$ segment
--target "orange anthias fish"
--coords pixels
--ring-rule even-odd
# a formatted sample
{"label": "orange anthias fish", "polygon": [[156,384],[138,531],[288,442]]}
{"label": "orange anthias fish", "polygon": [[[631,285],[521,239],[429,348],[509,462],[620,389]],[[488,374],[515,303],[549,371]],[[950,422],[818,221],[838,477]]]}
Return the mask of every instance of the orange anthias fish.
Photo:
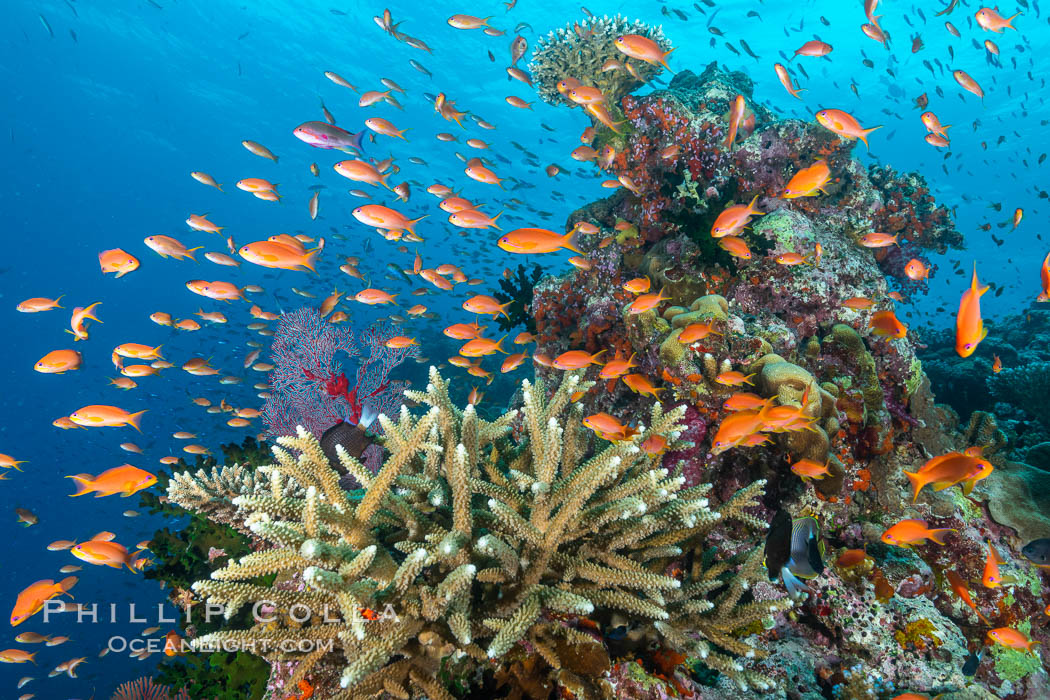
{"label": "orange anthias fish", "polygon": [[103,274],[115,272],[117,279],[139,268],[139,260],[122,249],[118,248],[99,252],[99,259],[101,270]]}
{"label": "orange anthias fish", "polygon": [[1021,11],[1007,18],[1003,18],[996,9],[985,7],[979,10],[975,15],[977,23],[985,30],[1000,33],[1007,28],[1017,30],[1011,24],[1012,20],[1021,15]]}
{"label": "orange anthias fish", "polygon": [[615,47],[622,53],[629,57],[655,65],[660,65],[669,70],[666,59],[675,49],[664,52],[656,42],[646,37],[635,34],[628,34],[617,37],[614,42]]}
{"label": "orange anthias fish", "polygon": [[44,608],[45,602],[57,596],[65,594],[72,596],[68,592],[77,582],[79,578],[70,576],[57,583],[49,579],[37,581],[26,588],[18,595],[10,617],[11,626],[17,626]]}
{"label": "orange anthias fish", "polygon": [[597,413],[583,419],[582,424],[586,427],[592,430],[604,439],[614,442],[627,440],[637,434],[637,430],[628,426],[624,426],[618,419],[606,413]]}
{"label": "orange anthias fish", "polygon": [[285,233],[265,241],[259,241],[247,244],[241,247],[238,254],[248,262],[265,267],[275,269],[298,270],[302,268],[315,272],[314,261],[320,249],[306,250],[300,242]]}
{"label": "orange anthias fish", "polygon": [[475,323],[470,324],[462,323],[458,323],[445,328],[443,332],[448,337],[459,340],[468,340],[479,337],[486,327],[479,326]]}
{"label": "orange anthias fish", "polygon": [[[932,458],[915,473],[905,472],[913,487],[913,503],[917,501],[918,495],[926,485],[932,484],[936,492],[962,482],[969,482],[986,470],[990,473],[992,465],[980,455],[980,448],[971,448],[964,452],[952,452]],[[967,494],[969,490],[964,489]]]}
{"label": "orange anthias fish", "polygon": [[747,205],[736,205],[728,207],[716,218],[711,230],[712,237],[719,238],[738,235],[745,228],[753,215],[759,215],[763,213],[754,208],[758,198],[757,193]]}
{"label": "orange anthias fish", "polygon": [[751,411],[745,410],[733,413],[722,420],[712,440],[712,454],[717,455],[731,448],[741,444],[760,431],[763,424],[759,411]]}
{"label": "orange anthias fish", "polygon": [[751,379],[755,374],[744,375],[743,373],[736,371],[723,372],[716,376],[715,381],[725,386],[741,386],[744,384],[752,385]]}
{"label": "orange anthias fish", "polygon": [[665,290],[662,290],[656,294],[651,293],[639,295],[628,307],[629,314],[633,315],[640,314],[658,307],[661,302],[669,300],[671,298],[663,296]]}
{"label": "orange anthias fish", "polygon": [[628,373],[630,369],[638,366],[633,362],[636,356],[633,352],[629,359],[624,359],[618,351],[613,359],[604,365],[599,374],[599,378],[604,379],[617,379]]}
{"label": "orange anthias fish", "polygon": [[960,70],[954,70],[953,76],[960,86],[983,100],[984,95],[983,90],[977,82],[968,74],[964,71]]}
{"label": "orange anthias fish", "polygon": [[656,388],[646,376],[639,374],[628,374],[622,378],[622,381],[633,391],[643,396],[650,396],[657,397],[657,392],[665,390],[662,388]]}
{"label": "orange anthias fish", "polygon": [[683,328],[678,337],[679,342],[685,344],[690,344],[698,342],[706,338],[711,334],[722,335],[713,329],[713,320],[706,323],[696,323],[690,324]]}
{"label": "orange anthias fish", "polygon": [[920,259],[914,258],[909,260],[904,269],[907,277],[914,281],[919,281],[923,279],[928,279],[930,270]]}
{"label": "orange anthias fish", "polygon": [[968,585],[956,571],[949,569],[944,573],[952,589],[966,605],[972,609],[982,622],[987,625],[991,624],[989,620],[981,613],[971,596]]}
{"label": "orange anthias fish", "polygon": [[774,63],[774,69],[780,81],[786,90],[794,97],[798,99],[803,99],[797,94],[805,89],[792,87],[792,80],[786,68],[780,63]]}
{"label": "orange anthias fish", "polygon": [[1012,649],[1023,650],[1035,653],[1034,646],[1042,642],[1030,640],[1024,633],[1012,628],[1006,627],[1000,627],[989,631],[987,635],[988,639],[998,644]]}
{"label": "orange anthias fish", "polygon": [[494,318],[498,315],[503,315],[509,319],[506,309],[514,302],[508,302],[501,305],[498,300],[493,297],[485,295],[477,295],[463,302],[462,308],[472,313],[481,314],[489,314]]}
{"label": "orange anthias fish", "polygon": [[939,118],[931,111],[925,111],[920,117],[922,122],[929,132],[934,133],[947,139],[947,129],[949,129],[951,125],[942,125],[939,120]]}
{"label": "orange anthias fish", "polygon": [[545,253],[553,252],[566,248],[578,254],[584,254],[573,243],[573,230],[563,236],[547,229],[531,228],[520,228],[509,232],[498,240],[498,246],[508,252],[520,254]]}
{"label": "orange anthias fish", "polygon": [[735,140],[740,125],[743,118],[746,105],[743,95],[737,95],[734,99],[730,109],[728,121],[728,132],[726,140],[723,144],[724,148],[731,149]]}
{"label": "orange anthias fish", "polygon": [[920,519],[905,519],[888,528],[881,537],[881,541],[887,544],[903,547],[925,544],[926,540],[930,540],[940,545],[945,544],[944,539],[948,533],[958,531],[952,528],[938,529],[928,529],[925,521]]}
{"label": "orange anthias fish", "polygon": [[34,366],[34,370],[41,373],[61,374],[67,371],[75,370],[79,369],[82,362],[81,352],[66,349],[52,351],[39,360]]}
{"label": "orange anthias fish", "polygon": [[64,295],[60,295],[57,299],[51,299],[43,297],[36,297],[27,299],[19,303],[16,307],[17,311],[25,313],[37,313],[58,308],[64,308],[58,303]]}
{"label": "orange anthias fish", "polygon": [[808,57],[822,57],[827,55],[834,49],[831,45],[819,40],[812,40],[805,43],[795,51],[792,57],[800,55]]}
{"label": "orange anthias fish", "polygon": [[70,550],[76,558],[91,564],[107,566],[113,568],[120,568],[125,566],[134,573],[138,573],[142,560],[137,557],[143,550],[139,550],[134,553],[130,553],[127,548],[120,544],[112,541],[112,533],[104,532],[98,534],[92,539],[73,546]]}
{"label": "orange anthias fish", "polygon": [[869,321],[869,327],[874,335],[890,337],[899,339],[904,338],[907,334],[908,329],[896,317],[893,311],[886,310],[873,313]]}
{"label": "orange anthias fish", "polygon": [[961,298],[956,321],[956,351],[960,357],[968,357],[973,354],[979,343],[987,336],[987,330],[983,325],[980,307],[980,297],[988,290],[988,286],[979,286],[976,270],[976,262],[974,262],[972,278],[970,287],[964,292]]}
{"label": "orange anthias fish", "polygon": [[[634,294],[641,294],[646,293],[649,291],[651,284],[649,277],[645,276],[646,277],[637,278],[630,280],[623,284],[623,289]],[[1050,260],[1050,255],[1048,255],[1048,260]]]}
{"label": "orange anthias fish", "polygon": [[569,351],[561,354],[553,360],[553,367],[557,369],[566,370],[574,370],[583,368],[593,364],[600,364],[597,358],[606,351],[604,349],[592,354],[582,351]]}
{"label": "orange anthias fish", "polygon": [[106,405],[89,405],[71,413],[69,417],[73,422],[84,427],[117,427],[129,425],[141,433],[139,425],[142,416],[147,410],[130,413],[117,407]]}
{"label": "orange anthias fish", "polygon": [[139,491],[152,486],[157,480],[155,475],[128,464],[107,470],[101,473],[96,477],[86,473],[67,477],[73,479],[77,485],[77,491],[70,496],[79,496],[94,492],[97,498],[120,493],[124,497],[128,497]]}
{"label": "orange anthias fish", "polygon": [[982,578],[982,584],[988,588],[995,588],[1005,584],[1016,582],[1016,578],[1012,576],[1004,576],[1000,574],[999,567],[1004,561],[995,549],[993,545],[989,541],[988,546],[989,549]]}
{"label": "orange anthias fish", "polygon": [[737,392],[730,396],[723,404],[724,409],[731,412],[746,411],[759,411],[763,408],[771,403],[772,399],[765,399],[753,393],[747,392]]}
{"label": "orange anthias fish", "polygon": [[459,354],[467,358],[480,357],[498,352],[506,354],[501,345],[506,336],[504,336],[498,340],[495,340],[481,337],[475,338],[468,341],[459,349]]}
{"label": "orange anthias fish", "polygon": [[830,171],[826,161],[818,160],[812,165],[797,172],[789,182],[781,196],[785,199],[814,196],[818,193],[826,194],[824,188],[830,180]]}
{"label": "orange anthias fish", "polygon": [[1042,264],[1040,271],[1040,274],[1042,290],[1037,297],[1037,301],[1045,302],[1046,301],[1050,301],[1050,254],[1049,252]]}
{"label": "orange anthias fish", "polygon": [[832,131],[841,137],[850,140],[861,140],[868,147],[867,135],[882,127],[878,126],[864,130],[853,116],[844,111],[836,109],[825,109],[818,112],[816,116],[818,123]]}
{"label": "orange anthias fish", "polygon": [[813,479],[820,480],[829,474],[829,461],[822,464],[813,460],[806,459],[802,459],[790,466],[791,471],[806,481]]}

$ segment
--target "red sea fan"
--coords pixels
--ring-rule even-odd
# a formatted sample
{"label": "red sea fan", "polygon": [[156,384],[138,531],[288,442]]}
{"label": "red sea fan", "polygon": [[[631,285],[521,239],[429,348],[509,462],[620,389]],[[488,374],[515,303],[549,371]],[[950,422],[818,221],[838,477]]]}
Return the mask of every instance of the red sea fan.
{"label": "red sea fan", "polygon": [[[296,426],[301,425],[317,437],[340,420],[356,425],[363,417],[380,414],[394,415],[399,411],[406,382],[388,380],[389,373],[408,356],[419,355],[417,346],[395,349],[386,347],[385,342],[400,333],[393,324],[374,323],[356,337],[350,328],[337,326],[324,320],[315,308],[305,308],[282,315],[270,352],[275,366],[270,376],[271,394],[263,410],[263,417],[270,436],[294,435]],[[345,360],[356,362],[357,369],[350,379],[343,368]]]}

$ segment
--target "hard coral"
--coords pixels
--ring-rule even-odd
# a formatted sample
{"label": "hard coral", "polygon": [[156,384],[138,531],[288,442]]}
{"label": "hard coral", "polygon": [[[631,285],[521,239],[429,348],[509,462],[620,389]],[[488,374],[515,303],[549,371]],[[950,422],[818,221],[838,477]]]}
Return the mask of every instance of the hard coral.
{"label": "hard coral", "polygon": [[608,60],[621,64],[630,60],[639,76],[646,82],[660,71],[660,67],[628,58],[615,47],[615,38],[625,34],[638,34],[655,41],[666,53],[671,47],[660,27],[652,27],[640,21],[630,21],[620,15],[599,17],[593,15],[550,33],[538,41],[529,68],[540,98],[552,105],[577,105],[560,95],[556,83],[566,78],[574,78],[585,85],[599,88],[613,105],[624,95],[643,84],[624,68],[602,70]]}
{"label": "hard coral", "polygon": [[[255,600],[273,601],[276,623],[206,635],[193,641],[200,649],[214,643],[252,643],[271,649],[271,661],[299,663],[287,684],[342,666],[340,699],[395,689],[401,697],[417,691],[432,697],[448,696],[438,679],[439,659],[453,653],[483,668],[517,663],[523,651],[535,650],[552,669],[562,668],[559,642],[592,643],[589,635],[559,623],[558,616],[589,616],[606,625],[617,610],[630,614],[636,627],[674,651],[699,657],[743,688],[771,690],[772,681],[744,666],[743,657],[762,657],[762,649],[734,632],[791,606],[790,600],[751,601],[749,590],[761,573],[761,551],[755,547],[740,557],[705,563],[698,557],[685,581],[661,573],[686,550],[702,549],[707,535],[726,518],[759,528],[764,523],[748,513],[765,482],[754,482],[713,511],[707,504],[708,485],[688,489],[630,441],[594,446],[582,422],[582,407],[570,398],[589,386],[570,373],[549,399],[544,384],[523,384],[524,407],[490,423],[479,418],[471,405],[462,410],[450,404],[447,382],[432,368],[427,392],[407,392],[407,397],[431,408],[418,418],[403,408],[398,422],[382,417],[390,456],[375,476],[340,448],[339,460],[366,488],[354,494],[343,491],[317,440],[300,427],[296,438],[279,437],[275,465],[261,469],[271,480],[270,492],[251,491],[233,499],[253,533],[272,547],[234,561],[192,587],[204,599],[225,604],[227,616]],[[656,403],[639,441],[658,434],[676,438],[683,409],[666,413]],[[262,583],[270,575],[301,577],[306,590],[290,590]],[[305,655],[294,651],[296,640],[332,640],[338,651],[327,645]],[[309,623],[283,622],[295,607],[312,610]],[[288,497],[283,488],[295,482],[304,496]],[[519,440],[507,435],[520,416]],[[393,619],[374,613],[388,606],[396,613]]]}

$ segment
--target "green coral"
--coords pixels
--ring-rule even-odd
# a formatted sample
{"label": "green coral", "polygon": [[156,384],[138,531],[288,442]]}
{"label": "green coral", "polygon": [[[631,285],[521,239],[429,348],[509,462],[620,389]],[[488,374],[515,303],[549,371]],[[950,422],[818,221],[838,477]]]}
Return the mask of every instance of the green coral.
{"label": "green coral", "polygon": [[823,342],[825,346],[829,343],[839,346],[845,351],[844,356],[853,359],[856,369],[855,378],[858,382],[863,397],[866,410],[866,424],[871,424],[884,413],[884,398],[874,358],[867,349],[862,337],[850,326],[843,324],[834,324],[830,334]]}
{"label": "green coral", "polygon": [[[1022,650],[1012,649],[998,644],[994,644],[991,651],[995,660],[994,664],[996,672],[1001,680],[1015,682],[1028,675],[1039,670],[1043,665],[1038,654]],[[1018,630],[1028,636],[1031,629],[1031,623],[1028,619],[1018,625]]]}
{"label": "green coral", "polygon": [[923,369],[922,363],[918,358],[914,358],[910,364],[908,376],[905,382],[905,396],[909,397],[917,390],[925,376]]}
{"label": "green coral", "polygon": [[796,252],[796,242],[806,241],[806,245],[802,245],[801,248],[812,248],[813,237],[800,235],[802,227],[798,224],[806,222],[801,216],[789,210],[779,210],[763,216],[753,227],[758,232],[776,241],[780,246],[788,251]]}

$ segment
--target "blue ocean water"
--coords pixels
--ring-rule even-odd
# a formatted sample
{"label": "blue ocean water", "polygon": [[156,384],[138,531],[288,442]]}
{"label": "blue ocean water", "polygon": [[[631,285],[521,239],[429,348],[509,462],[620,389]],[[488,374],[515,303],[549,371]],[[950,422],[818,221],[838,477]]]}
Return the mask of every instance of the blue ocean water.
{"label": "blue ocean water", "polygon": [[[408,268],[417,249],[428,264],[454,263],[487,282],[472,289],[491,294],[503,270],[524,260],[496,249],[494,232],[451,230],[425,187],[439,181],[496,210],[512,196],[526,204],[503,215],[503,225],[559,228],[573,210],[606,194],[590,171],[567,157],[587,123],[579,112],[547,105],[505,72],[515,28],[534,46],[539,36],[584,16],[578,4],[523,0],[509,12],[502,3],[389,5],[400,30],[427,41],[432,54],[397,42],[374,23],[383,4],[279,1],[245,3],[136,0],[122,3],[8,1],[0,11],[0,85],[4,98],[0,159],[4,165],[4,254],[0,260],[0,308],[5,340],[0,346],[0,452],[29,462],[0,485],[0,537],[8,544],[0,568],[0,599],[11,605],[20,589],[77,561],[68,553],[44,549],[54,539],[82,540],[109,529],[127,546],[149,538],[159,521],[121,516],[138,498],[70,499],[69,473],[96,473],[127,462],[149,469],[164,455],[181,453],[172,431],[193,431],[211,450],[247,435],[191,404],[190,397],[225,398],[235,406],[262,406],[252,384],[266,377],[240,368],[248,340],[269,341],[246,330],[248,304],[228,305],[193,295],[183,285],[193,278],[264,286],[254,301],[274,312],[314,303],[291,292],[293,286],[324,298],[334,287],[353,293],[362,285],[335,270],[345,256],[359,256],[374,285],[409,296],[413,283],[385,280],[388,264]],[[1045,204],[1037,195],[1044,186],[1045,78],[1035,55],[1050,43],[1046,20],[1034,2],[1014,31],[996,37],[1002,56],[989,62],[973,13],[979,5],[962,1],[949,17],[963,37],[947,33],[937,5],[886,3],[882,23],[891,38],[889,51],[861,34],[862,3],[716,2],[711,4],[632,2],[587,4],[595,15],[618,13],[662,26],[675,48],[671,69],[700,71],[712,61],[746,72],[756,81],[755,98],[782,116],[809,119],[823,106],[848,110],[865,126],[884,125],[861,157],[924,174],[937,200],[953,208],[967,247],[940,258],[928,292],[902,314],[916,326],[948,327],[967,276],[952,274],[949,260],[978,261],[982,279],[1005,288],[983,306],[989,319],[1025,309],[1038,291]],[[58,648],[35,645],[38,665],[0,665],[2,697],[15,697],[18,677],[37,676],[26,689],[43,698],[107,697],[119,683],[150,673],[161,654],[140,662],[120,653],[96,656],[113,635],[134,636],[156,622],[164,591],[130,572],[84,565],[75,600],[118,605],[117,622],[33,621],[3,633],[0,648],[13,647],[15,634],[29,630],[72,637]],[[312,149],[291,135],[296,124],[321,118],[321,99],[343,128],[359,131],[365,118],[380,115],[409,130],[407,143],[380,136],[365,151],[377,160],[394,155],[403,169],[392,181],[415,181],[405,213],[427,217],[417,230],[426,241],[403,252],[351,218],[350,211],[364,202],[345,193],[351,184],[330,169],[343,154]],[[224,253],[226,232],[240,245],[283,232],[328,238],[319,274],[240,268],[162,259],[143,245],[144,236],[162,234]],[[199,355],[246,381],[233,387],[175,370],[139,380],[139,387],[126,393],[109,385],[111,348],[126,341],[160,345],[175,362]],[[51,426],[53,419],[94,402],[147,411],[141,436],[129,428],[61,431]],[[469,319],[452,296],[425,301],[441,318],[408,324],[426,356],[442,361],[456,346],[440,334],[446,324]],[[815,37],[835,46],[828,59],[804,58],[803,101],[793,99],[779,84],[771,65]],[[487,140],[496,171],[524,184],[507,192],[469,181],[456,154],[478,155],[462,143],[468,136]],[[380,90],[384,76],[405,87],[404,112],[386,104],[360,109],[356,94],[325,79],[324,70],[335,71],[362,89]],[[942,123],[953,125],[950,152],[928,146],[912,100],[925,92]],[[179,334],[149,322],[155,310],[191,319],[197,310],[226,312],[231,323]],[[424,93],[441,93],[498,128],[488,131],[465,119],[465,131],[438,117]],[[64,375],[38,374],[31,367],[47,351],[69,347],[84,353],[83,369]],[[120,279],[99,274],[98,252],[119,246],[141,259],[141,269]],[[74,344],[66,332],[70,308],[102,301],[88,341]],[[259,201],[233,185],[246,176],[280,182],[281,204]],[[506,36],[452,29],[445,20],[454,11],[487,17]],[[31,315],[14,311],[23,298],[62,295],[64,310]],[[226,229],[223,236],[187,231],[185,218],[204,213]],[[962,67],[985,88],[984,102],[960,90],[950,74]],[[45,676],[58,662],[85,655],[78,679]],[[239,144],[245,138],[264,144],[280,157],[278,164],[251,154]],[[225,194],[197,183],[188,174],[199,169],[224,184]],[[318,220],[308,218],[309,186],[322,185]],[[30,508],[41,520],[27,529],[15,521],[14,507]],[[423,383],[426,365],[409,362],[398,376]],[[570,269],[563,254],[536,261],[554,273]],[[354,308],[355,325],[386,314],[386,310]],[[999,228],[1018,206],[1026,212],[1019,229]],[[506,105],[507,94],[533,102],[531,112]],[[726,48],[743,37],[759,59]],[[552,162],[569,172],[554,180],[542,172]],[[486,390],[497,396],[514,382],[502,378]],[[146,454],[128,454],[117,445],[135,441]],[[129,622],[130,602],[149,623]],[[438,132],[455,133],[460,143],[439,142]],[[428,68],[431,78],[408,65],[411,58]],[[535,154],[536,168],[511,141]],[[464,396],[473,384],[464,377],[457,388]],[[926,46],[911,52],[916,33]],[[385,191],[374,202],[393,202]]]}

